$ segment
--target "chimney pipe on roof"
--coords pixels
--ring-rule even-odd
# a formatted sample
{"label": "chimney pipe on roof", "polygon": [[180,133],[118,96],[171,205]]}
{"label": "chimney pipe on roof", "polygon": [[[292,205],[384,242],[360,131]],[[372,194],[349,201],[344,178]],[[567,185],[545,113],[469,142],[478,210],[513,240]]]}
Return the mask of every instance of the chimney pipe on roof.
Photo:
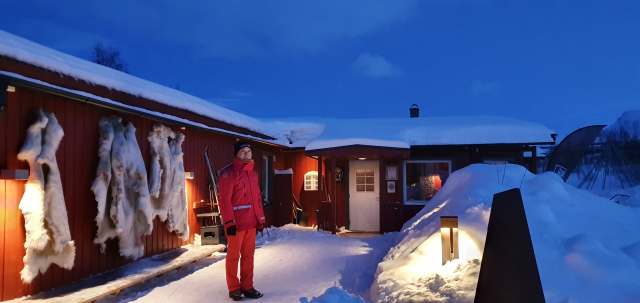
{"label": "chimney pipe on roof", "polygon": [[[419,116],[419,109],[417,105],[418,104],[413,104],[410,108],[410,118],[418,118]],[[415,105],[415,109],[414,107]]]}

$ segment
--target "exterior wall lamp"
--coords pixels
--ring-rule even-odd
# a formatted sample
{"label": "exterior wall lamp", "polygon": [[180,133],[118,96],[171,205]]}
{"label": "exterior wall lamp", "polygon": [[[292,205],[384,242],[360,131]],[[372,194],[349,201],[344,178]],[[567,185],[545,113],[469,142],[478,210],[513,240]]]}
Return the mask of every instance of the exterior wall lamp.
{"label": "exterior wall lamp", "polygon": [[194,179],[194,172],[185,172],[185,179]]}
{"label": "exterior wall lamp", "polygon": [[459,252],[458,229],[458,216],[441,216],[440,219],[441,236],[442,246],[442,266],[448,262],[459,258]]}

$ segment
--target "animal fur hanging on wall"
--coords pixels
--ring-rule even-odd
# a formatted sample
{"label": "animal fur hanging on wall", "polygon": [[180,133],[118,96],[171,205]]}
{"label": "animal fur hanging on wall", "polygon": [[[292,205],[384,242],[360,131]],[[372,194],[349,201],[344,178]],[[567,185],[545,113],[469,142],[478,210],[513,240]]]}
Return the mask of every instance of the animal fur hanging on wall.
{"label": "animal fur hanging on wall", "polygon": [[151,206],[145,165],[135,135],[136,128],[130,123],[124,128],[119,117],[102,117],[99,122],[100,126],[99,163],[92,189],[98,203],[98,212],[96,219],[98,230],[94,243],[101,245],[101,250],[104,254],[106,240],[117,237],[119,239],[120,255],[134,260],[144,256],[144,246],[140,236],[151,234],[153,226],[153,210]]}
{"label": "animal fur hanging on wall", "polygon": [[75,250],[74,243],[71,238],[60,173],[55,156],[57,150],[64,133],[54,114],[45,112],[41,109],[37,111],[38,118],[36,122],[28,128],[26,140],[18,155],[18,159],[28,161],[30,168],[30,175],[25,187],[25,191],[19,206],[23,214],[25,222],[26,238],[25,244],[26,254],[23,260],[25,265],[21,273],[22,283],[29,283],[37,276],[38,272],[44,273],[52,263],[69,270],[74,266]]}
{"label": "animal fur hanging on wall", "polygon": [[152,156],[151,165],[150,190],[151,194],[151,201],[154,208],[154,212],[161,220],[165,222],[169,231],[175,232],[177,236],[186,241],[189,236],[188,216],[185,186],[185,176],[182,147],[185,136],[179,132],[175,132],[161,124],[156,124],[153,131],[149,133],[150,151]]}

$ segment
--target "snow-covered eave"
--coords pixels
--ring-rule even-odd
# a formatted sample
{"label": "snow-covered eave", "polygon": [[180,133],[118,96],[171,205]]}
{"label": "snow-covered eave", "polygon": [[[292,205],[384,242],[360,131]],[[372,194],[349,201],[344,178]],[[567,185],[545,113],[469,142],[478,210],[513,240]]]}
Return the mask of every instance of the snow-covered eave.
{"label": "snow-covered eave", "polygon": [[411,147],[432,147],[436,146],[440,147],[459,146],[469,146],[467,147],[485,146],[489,145],[496,146],[521,146],[525,145],[529,146],[542,145],[554,145],[555,143],[554,141],[542,142],[535,142],[497,142],[475,143],[468,143],[446,144],[419,144],[411,145]]}
{"label": "snow-covered eave", "polygon": [[73,90],[54,85],[35,79],[30,78],[14,73],[0,70],[0,78],[4,77],[9,79],[9,85],[56,95],[70,99],[79,102],[93,105],[132,115],[163,123],[180,127],[189,127],[205,131],[256,141],[267,144],[282,147],[289,147],[290,143],[285,139],[277,138],[273,140],[268,140],[219,128],[209,126],[196,122],[170,115],[120,103],[107,98],[100,97],[86,92]]}
{"label": "snow-covered eave", "polygon": [[361,147],[362,148],[367,148],[385,150],[406,151],[410,151],[411,148],[428,147],[442,147],[465,146],[471,147],[492,145],[490,146],[519,146],[551,145],[556,144],[552,141],[547,142],[498,142],[494,143],[490,142],[484,143],[473,143],[467,144],[463,143],[459,144],[421,144],[411,145],[407,149],[406,147],[384,146],[377,145],[355,144],[341,145],[322,148],[305,148],[305,153],[309,155],[319,155],[327,152],[336,150]]}
{"label": "snow-covered eave", "polygon": [[382,146],[359,144],[352,144],[341,146],[331,147],[316,149],[305,149],[305,155],[311,157],[321,156],[334,157],[366,156],[375,155],[394,156],[392,157],[399,156],[408,157],[410,154],[410,148]]}
{"label": "snow-covered eave", "polygon": [[[158,93],[152,96],[148,94],[137,94],[130,91],[94,82],[84,78],[63,72],[50,66],[43,66],[36,63],[21,59],[11,55],[3,54],[0,48],[0,59],[6,59],[47,71],[55,73],[63,77],[68,77],[78,81],[82,81],[92,86],[101,86],[110,90],[146,100],[155,104],[163,105],[188,114],[196,115],[208,120],[226,124],[230,126],[246,130],[250,133],[254,133],[258,136],[265,136],[260,139],[277,139],[277,135],[264,129],[264,127],[258,127],[256,123],[260,124],[260,121],[248,116],[218,106],[213,104],[207,104],[206,108],[199,108],[203,111],[197,111],[187,106],[180,106],[160,101],[160,98],[154,98],[162,95]],[[217,109],[224,116],[225,113],[234,117],[234,119],[221,119],[220,115],[205,114],[204,111],[212,111]],[[145,82],[164,89],[170,89],[158,84],[126,74],[125,76]],[[122,73],[105,67],[106,70],[111,73],[115,72]],[[178,92],[191,98],[199,99],[185,93]],[[16,70],[6,71],[9,72],[20,72]],[[245,122],[249,124],[244,125],[241,121]]]}

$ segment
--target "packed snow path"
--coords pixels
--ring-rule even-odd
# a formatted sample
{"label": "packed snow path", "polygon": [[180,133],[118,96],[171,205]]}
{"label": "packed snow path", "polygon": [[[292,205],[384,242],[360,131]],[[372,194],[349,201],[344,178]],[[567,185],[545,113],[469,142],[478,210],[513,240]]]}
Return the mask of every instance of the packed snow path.
{"label": "packed snow path", "polygon": [[[273,302],[278,303],[309,301],[324,294],[328,288],[336,286],[351,294],[361,296],[366,300],[373,281],[377,265],[386,254],[393,243],[397,234],[393,233],[371,238],[350,238],[317,232],[311,228],[305,228],[293,225],[283,227],[269,229],[270,236],[265,232],[263,237],[258,236],[255,256],[254,283],[255,288],[264,293],[264,297],[258,300],[261,303]],[[113,302],[232,302],[228,297],[225,275],[225,253],[217,253],[212,256],[134,287],[126,289],[116,296],[109,296],[97,301],[98,303]]]}

